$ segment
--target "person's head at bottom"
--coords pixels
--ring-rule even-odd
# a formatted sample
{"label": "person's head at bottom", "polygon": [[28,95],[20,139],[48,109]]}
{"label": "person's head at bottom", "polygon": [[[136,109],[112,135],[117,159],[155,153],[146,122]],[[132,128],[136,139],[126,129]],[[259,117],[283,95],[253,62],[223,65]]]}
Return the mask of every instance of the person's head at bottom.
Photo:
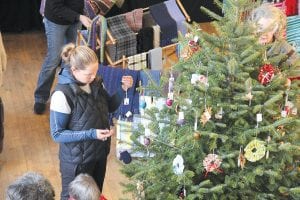
{"label": "person's head at bottom", "polygon": [[81,174],[77,175],[75,179],[69,184],[69,200],[99,200],[101,195],[101,193],[95,181],[90,175],[81,173],[83,174]]}
{"label": "person's head at bottom", "polygon": [[55,193],[53,187],[49,181],[42,175],[38,173],[34,172],[28,172],[21,176],[8,186],[6,193],[6,200],[54,200]]}

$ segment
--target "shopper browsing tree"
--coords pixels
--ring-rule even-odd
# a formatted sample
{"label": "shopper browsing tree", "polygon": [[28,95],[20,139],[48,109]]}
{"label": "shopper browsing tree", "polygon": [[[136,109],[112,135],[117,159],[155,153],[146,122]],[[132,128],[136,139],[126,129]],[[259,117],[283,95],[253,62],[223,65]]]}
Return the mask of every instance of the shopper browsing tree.
{"label": "shopper browsing tree", "polygon": [[79,46],[77,47],[73,44],[67,44],[62,51],[62,58],[69,67],[63,68],[59,74],[58,79],[58,83],[52,96],[50,106],[50,122],[51,134],[55,142],[60,144],[59,156],[60,162],[60,169],[62,181],[62,188],[61,199],[68,199],[68,185],[79,173],[88,173],[93,177],[101,191],[103,184],[106,168],[107,155],[110,149],[110,136],[114,134],[114,130],[110,129],[109,118],[109,113],[115,111],[119,106],[123,99],[124,90],[132,87],[133,80],[131,76],[122,76],[122,85],[118,91],[113,96],[109,96],[104,87],[101,78],[97,76],[98,66],[98,59],[95,53],[89,48],[85,46]]}

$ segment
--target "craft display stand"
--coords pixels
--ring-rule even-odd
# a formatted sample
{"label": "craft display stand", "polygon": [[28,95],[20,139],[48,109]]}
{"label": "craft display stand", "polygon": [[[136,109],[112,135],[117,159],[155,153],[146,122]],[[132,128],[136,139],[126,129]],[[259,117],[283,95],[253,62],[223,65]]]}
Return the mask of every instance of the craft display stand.
{"label": "craft display stand", "polygon": [[[108,52],[106,50],[104,53],[106,60],[110,66],[121,66],[124,68],[126,68],[128,60],[128,58],[124,55],[123,54],[122,58],[114,62],[112,60]],[[187,22],[189,22],[191,21],[190,17],[187,13],[180,0],[176,0],[176,2],[178,6],[182,12]],[[107,30],[107,39],[105,44],[107,45],[110,44],[116,44],[117,40],[114,38],[109,30]],[[77,45],[80,45],[82,41],[84,45],[88,45],[86,40],[82,34],[81,31],[78,31],[78,36]],[[162,48],[163,51],[174,48],[178,43],[174,43],[163,47]],[[100,40],[98,36],[97,39],[97,44],[96,49],[99,49],[100,47]],[[143,8],[143,12],[146,12],[150,9],[148,8]],[[171,54],[174,53],[173,51]],[[165,57],[167,56],[162,56]]]}

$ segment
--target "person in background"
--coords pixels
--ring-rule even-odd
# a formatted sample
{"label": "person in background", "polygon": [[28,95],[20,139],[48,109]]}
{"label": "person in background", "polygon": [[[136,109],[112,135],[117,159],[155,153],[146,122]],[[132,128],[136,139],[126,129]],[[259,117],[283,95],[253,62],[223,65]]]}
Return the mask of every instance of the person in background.
{"label": "person in background", "polygon": [[43,20],[45,27],[45,31],[47,39],[47,53],[40,71],[38,79],[36,88],[34,92],[34,113],[39,114],[43,114],[46,109],[46,104],[48,100],[50,95],[50,91],[54,80],[57,67],[60,65],[61,59],[60,54],[62,48],[64,44],[76,41],[77,34],[77,30],[81,29],[82,24],[87,28],[91,26],[91,19],[83,15],[84,7],[84,0],[47,0],[45,4],[44,16]]}
{"label": "person in background", "polygon": [[86,174],[80,174],[76,176],[76,177],[69,185],[69,200],[100,200],[101,196],[101,193],[96,183],[92,177],[90,175]]}
{"label": "person in background", "polygon": [[38,173],[34,172],[28,172],[21,176],[8,186],[6,193],[6,200],[54,200],[55,194],[53,187],[49,181],[42,175]]}
{"label": "person in background", "polygon": [[93,177],[101,192],[102,190],[106,169],[107,156],[110,150],[110,136],[114,133],[114,129],[110,127],[109,118],[109,114],[117,109],[123,100],[124,93],[128,88],[132,87],[133,81],[132,76],[122,76],[122,84],[118,90],[113,96],[109,96],[103,85],[102,78],[97,76],[98,66],[98,59],[94,51],[85,46],[76,46],[73,44],[67,44],[62,51],[62,57],[66,67],[61,69],[58,78],[58,83],[52,95],[50,105],[50,127],[51,135],[54,141],[59,143],[59,149],[60,169],[62,181],[62,188],[61,199],[65,200],[69,198],[68,187],[69,183],[74,180],[77,175],[81,173],[87,173]]}
{"label": "person in background", "polygon": [[269,58],[281,54],[286,54],[287,58],[281,61],[280,64],[281,65],[285,63],[289,66],[297,65],[289,71],[289,77],[292,79],[300,77],[300,59],[294,47],[287,42],[284,37],[286,26],[286,16],[280,9],[276,7],[272,4],[266,3],[260,4],[260,6],[253,10],[250,16],[250,21],[254,26],[257,34],[259,38],[258,39],[259,43],[265,45],[270,45],[267,49],[266,55],[268,59]]}

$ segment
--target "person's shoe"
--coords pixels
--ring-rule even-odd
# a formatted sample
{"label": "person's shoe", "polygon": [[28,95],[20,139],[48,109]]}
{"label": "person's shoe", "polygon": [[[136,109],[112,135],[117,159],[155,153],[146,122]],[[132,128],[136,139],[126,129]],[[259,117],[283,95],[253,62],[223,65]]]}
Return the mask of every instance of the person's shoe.
{"label": "person's shoe", "polygon": [[40,115],[44,113],[46,109],[46,104],[42,103],[40,103],[36,102],[34,105],[34,112],[35,114],[39,114]]}

